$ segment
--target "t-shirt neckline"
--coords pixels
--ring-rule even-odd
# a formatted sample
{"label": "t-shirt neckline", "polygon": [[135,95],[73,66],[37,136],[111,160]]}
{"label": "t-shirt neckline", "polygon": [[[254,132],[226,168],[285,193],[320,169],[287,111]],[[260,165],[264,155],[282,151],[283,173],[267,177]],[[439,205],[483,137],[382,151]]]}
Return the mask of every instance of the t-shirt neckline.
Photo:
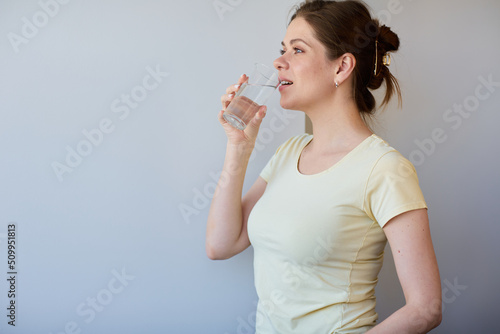
{"label": "t-shirt neckline", "polygon": [[334,164],[326,169],[317,173],[313,174],[304,174],[299,171],[299,160],[302,153],[305,148],[313,139],[313,135],[310,135],[310,139],[305,142],[303,146],[299,149],[297,154],[295,158],[295,169],[296,173],[302,177],[312,177],[319,176],[325,174],[334,169],[341,164],[351,156],[362,147],[365,143],[369,141],[369,139],[377,137],[378,136],[373,133],[367,137],[350,151]]}

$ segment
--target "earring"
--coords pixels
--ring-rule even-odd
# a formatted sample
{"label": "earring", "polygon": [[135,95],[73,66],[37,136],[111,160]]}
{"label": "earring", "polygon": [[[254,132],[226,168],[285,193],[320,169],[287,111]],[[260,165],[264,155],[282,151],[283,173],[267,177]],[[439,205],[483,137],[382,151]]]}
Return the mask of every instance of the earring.
{"label": "earring", "polygon": [[335,82],[335,87],[338,88],[339,86],[339,84],[336,80]]}

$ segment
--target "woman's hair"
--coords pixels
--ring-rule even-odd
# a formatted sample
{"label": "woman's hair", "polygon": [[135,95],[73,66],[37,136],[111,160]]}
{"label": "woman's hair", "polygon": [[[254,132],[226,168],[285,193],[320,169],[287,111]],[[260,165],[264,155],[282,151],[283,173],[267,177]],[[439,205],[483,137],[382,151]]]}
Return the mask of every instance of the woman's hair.
{"label": "woman's hair", "polygon": [[346,53],[352,53],[356,59],[356,65],[353,71],[353,96],[363,119],[372,115],[376,106],[375,98],[368,89],[377,90],[385,80],[386,86],[386,93],[381,105],[386,105],[395,92],[398,97],[399,104],[401,104],[401,94],[398,82],[383,62],[384,55],[388,52],[398,50],[400,42],[398,36],[389,28],[384,25],[380,26],[378,20],[372,18],[367,7],[363,2],[356,0],[334,1],[308,0],[300,4],[291,18],[290,23],[296,18],[301,17],[313,28],[317,39],[327,48],[327,56],[331,61]]}

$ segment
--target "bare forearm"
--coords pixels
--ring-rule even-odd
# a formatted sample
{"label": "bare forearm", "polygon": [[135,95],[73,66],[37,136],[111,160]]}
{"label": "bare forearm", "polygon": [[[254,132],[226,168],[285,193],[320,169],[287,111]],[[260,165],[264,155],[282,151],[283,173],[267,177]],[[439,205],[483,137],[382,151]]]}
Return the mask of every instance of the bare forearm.
{"label": "bare forearm", "polygon": [[248,163],[253,147],[246,145],[233,145],[228,142],[224,166],[216,190],[213,197],[209,213],[207,225],[207,249],[214,253],[220,254],[225,254],[232,255],[233,250],[241,236],[243,221],[241,204],[243,184]]}
{"label": "bare forearm", "polygon": [[382,322],[366,333],[368,334],[414,334],[427,333],[431,330],[439,325],[441,321],[441,302],[437,299],[434,303],[430,303],[424,306],[420,306],[406,305],[394,313]]}

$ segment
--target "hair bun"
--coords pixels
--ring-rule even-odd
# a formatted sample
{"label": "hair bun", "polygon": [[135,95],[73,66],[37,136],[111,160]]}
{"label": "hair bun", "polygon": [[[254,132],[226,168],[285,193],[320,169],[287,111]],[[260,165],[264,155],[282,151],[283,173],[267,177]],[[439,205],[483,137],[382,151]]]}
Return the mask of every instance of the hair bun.
{"label": "hair bun", "polygon": [[399,49],[400,43],[399,37],[388,27],[384,25],[382,25],[379,29],[379,33],[377,37],[380,46],[381,46],[383,53],[392,51],[396,51]]}
{"label": "hair bun", "polygon": [[378,89],[384,81],[386,84],[386,94],[381,104],[384,105],[388,103],[390,98],[394,92],[398,95],[399,104],[401,105],[401,96],[399,84],[384,62],[384,57],[386,53],[396,51],[399,49],[400,43],[399,37],[388,27],[384,25],[379,27],[379,32],[376,38],[377,42],[375,48],[376,55],[375,56],[374,71],[368,83],[367,88],[374,89]]}

